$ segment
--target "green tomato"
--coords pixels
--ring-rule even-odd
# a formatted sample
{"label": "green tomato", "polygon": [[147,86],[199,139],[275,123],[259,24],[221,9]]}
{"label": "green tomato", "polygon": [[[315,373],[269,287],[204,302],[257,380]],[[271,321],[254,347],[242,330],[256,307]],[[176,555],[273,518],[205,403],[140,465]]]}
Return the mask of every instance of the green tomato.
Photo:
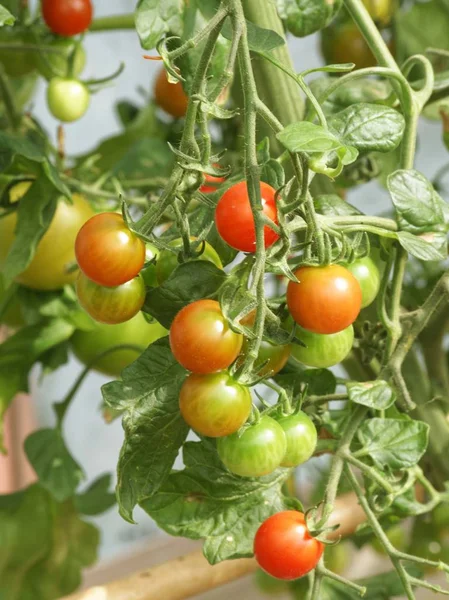
{"label": "green tomato", "polygon": [[[13,78],[23,77],[31,73],[35,70],[35,52],[26,50],[21,51],[13,49],[4,49],[0,51],[0,61],[7,75]],[[0,43],[10,45],[13,47],[20,47],[27,43],[33,43],[33,40],[27,32],[21,31],[14,27],[5,26],[0,29]]]}
{"label": "green tomato", "polygon": [[289,586],[288,582],[273,577],[260,568],[254,574],[255,583],[259,591],[263,594],[270,596],[274,596],[284,594],[289,591]]}
{"label": "green tomato", "polygon": [[340,575],[348,568],[351,556],[350,543],[348,542],[339,542],[338,544],[326,547],[324,558],[325,566],[331,571]]}
{"label": "green tomato", "polygon": [[296,414],[281,417],[277,419],[283,430],[286,438],[287,446],[286,452],[280,466],[287,467],[295,467],[307,461],[314,453],[317,443],[317,431],[314,424],[307,414],[301,411]]}
{"label": "green tomato", "polygon": [[279,467],[285,455],[287,447],[286,437],[282,428],[275,420],[267,416],[262,416],[259,422],[246,428],[241,435],[235,433],[227,437],[219,438],[217,442],[218,453],[225,466],[234,474],[245,477],[259,477],[270,473]]}
{"label": "green tomato", "polygon": [[379,291],[381,280],[380,272],[374,261],[370,257],[366,256],[366,257],[358,259],[351,263],[344,265],[355,277],[359,282],[362,292],[362,308],[369,306],[375,299]]}
{"label": "green tomato", "polygon": [[351,325],[338,333],[330,334],[319,334],[297,327],[296,331],[296,335],[305,345],[305,347],[298,344],[292,344],[292,348],[291,353],[292,357],[307,366],[319,368],[328,368],[341,362],[348,355],[352,348],[354,337],[354,333],[353,326]]}
{"label": "green tomato", "polygon": [[150,263],[141,270],[140,273],[144,280],[146,286],[151,287],[157,287],[158,283],[156,271],[156,264],[154,259],[159,256],[159,250],[153,245],[149,243],[146,243],[145,263]]}
{"label": "green tomato", "polygon": [[[385,532],[389,541],[397,550],[401,551],[405,551],[407,544],[407,537],[405,532],[400,523],[391,527]],[[380,554],[386,554],[385,550],[381,543],[376,539],[371,543],[375,551]]]}
{"label": "green tomato", "polygon": [[[68,77],[69,59],[74,48],[74,43],[70,38],[54,37],[48,40],[44,39],[41,43],[59,52],[47,52],[41,51],[36,54],[36,66],[39,72],[45,79],[50,80],[54,77]],[[86,55],[83,46],[77,43],[73,64],[73,77],[78,77],[84,69],[86,62]]]}
{"label": "green tomato", "polygon": [[[173,247],[177,252],[172,252],[168,250],[162,250],[159,255],[156,266],[156,274],[159,284],[161,284],[169,277],[179,264],[177,257],[177,253],[183,249],[183,243],[181,237],[170,242],[169,246]],[[218,254],[212,246],[207,242],[205,242],[203,253],[199,256],[197,260],[203,260],[214,263],[220,270],[224,267]],[[191,237],[191,240],[193,241],[197,238]]]}
{"label": "green tomato", "polygon": [[138,313],[135,317],[123,323],[114,325],[102,324],[95,324],[92,330],[87,331],[77,330],[71,339],[71,347],[76,357],[84,364],[89,365],[100,354],[120,345],[131,345],[136,346],[136,350],[130,349],[121,349],[110,353],[94,363],[95,369],[107,375],[119,377],[124,368],[130,364],[152,343],[158,339],[167,335],[168,331],[158,323],[148,323],[142,313]]}
{"label": "green tomato", "polygon": [[89,106],[90,100],[90,93],[87,87],[81,82],[76,79],[54,77],[49,83],[47,90],[47,99],[49,110],[55,118],[63,122],[72,122],[81,118],[86,112]]}

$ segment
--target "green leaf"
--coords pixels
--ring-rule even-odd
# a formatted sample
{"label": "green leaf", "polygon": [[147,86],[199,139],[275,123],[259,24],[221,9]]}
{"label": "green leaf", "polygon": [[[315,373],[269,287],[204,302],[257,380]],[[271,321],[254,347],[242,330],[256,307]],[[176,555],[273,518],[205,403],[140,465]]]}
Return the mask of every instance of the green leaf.
{"label": "green leaf", "polygon": [[409,10],[399,11],[395,14],[395,28],[397,47],[401,49],[401,54],[404,59],[414,54],[423,54],[427,48],[436,48],[449,50],[449,39],[447,33],[449,26],[449,13],[447,7],[439,0],[432,0],[423,4],[419,3],[414,3]]}
{"label": "green leaf", "polygon": [[114,381],[103,386],[102,391],[104,400],[109,407],[115,410],[125,410],[123,421],[125,438],[120,454],[118,470],[117,497],[121,514],[128,522],[133,522],[133,510],[137,503],[157,492],[170,472],[179,450],[187,435],[188,428],[179,411],[179,392],[186,375],[185,371],[174,358],[170,350],[168,340],[164,339],[154,343],[131,365],[122,372],[123,381]]}
{"label": "green leaf", "polygon": [[169,32],[178,35],[182,33],[183,26],[182,22],[183,4],[182,0],[139,0],[136,10],[135,17],[136,30],[139,36],[142,47],[148,50],[155,48],[164,35]]}
{"label": "green leaf", "polygon": [[314,198],[315,207],[317,212],[324,215],[337,216],[349,216],[360,215],[361,213],[358,209],[336,194],[323,194]]}
{"label": "green leaf", "polygon": [[26,138],[22,136],[6,133],[0,131],[0,172],[4,170],[10,166],[17,155],[28,159],[35,162],[42,162],[45,160],[45,156],[38,147]]}
{"label": "green leaf", "polygon": [[298,37],[304,37],[314,33],[326,27],[332,20],[338,12],[341,6],[341,0],[276,0],[278,12],[281,18],[284,22],[289,32]]}
{"label": "green leaf", "polygon": [[[199,236],[204,230],[208,229],[208,233],[206,239],[218,253],[223,265],[225,266],[233,261],[237,255],[237,251],[229,246],[221,237],[218,233],[214,219],[214,209],[204,205],[202,205],[195,210],[190,216],[189,220],[192,235]],[[172,232],[174,228],[170,228],[170,232]],[[212,227],[210,226],[212,222]]]}
{"label": "green leaf", "polygon": [[340,140],[336,138],[334,134],[323,127],[306,121],[293,123],[285,127],[283,131],[277,134],[278,140],[291,152],[321,153],[336,149],[342,146]]}
{"label": "green leaf", "polygon": [[17,214],[17,222],[14,240],[10,248],[3,267],[2,273],[6,284],[10,283],[15,277],[24,271],[31,262],[38,244],[40,240],[48,228],[53,218],[56,208],[57,195],[52,184],[49,180],[41,177],[35,180],[25,195],[21,198]]}
{"label": "green leaf", "polygon": [[280,469],[267,476],[256,479],[241,478],[228,472],[219,460],[214,444],[205,441],[201,443],[187,442],[183,447],[184,470],[172,472],[157,494],[141,502],[141,506],[156,522],[159,526],[172,535],[204,540],[203,553],[211,565],[229,559],[252,556],[254,536],[260,524],[272,514],[286,509],[287,505],[282,493],[282,485],[291,472],[287,469]]}
{"label": "green leaf", "polygon": [[195,0],[195,2],[198,7],[200,11],[206,19],[210,19],[214,16],[218,9],[220,5],[220,0]]}
{"label": "green leaf", "polygon": [[74,503],[76,508],[79,513],[90,516],[95,516],[105,512],[116,504],[116,494],[109,491],[111,484],[112,478],[111,474],[104,474],[97,479],[82,493],[75,496]]}
{"label": "green leaf", "polygon": [[15,18],[4,6],[0,5],[0,26],[9,25],[14,25],[14,23],[16,19]]}
{"label": "green leaf", "polygon": [[417,234],[432,231],[442,231],[447,232],[449,225],[449,206],[434,189],[430,181],[416,170],[397,170],[388,177],[387,184],[395,207],[399,229]]}
{"label": "green leaf", "polygon": [[341,145],[353,146],[360,151],[371,151],[388,152],[394,150],[401,142],[405,126],[404,118],[398,111],[383,105],[359,103],[348,107],[330,118],[328,124],[330,128],[340,140]]}
{"label": "green leaf", "polygon": [[[386,81],[367,78],[352,80],[340,85],[324,102],[322,106],[325,112],[326,116],[331,116],[354,104],[365,103],[386,104],[391,94],[391,85]],[[311,81],[310,88],[319,101],[326,89],[334,83],[334,78],[326,77],[322,77]]]}
{"label": "green leaf", "polygon": [[170,174],[174,161],[174,157],[167,144],[159,138],[144,138],[134,143],[114,167],[111,174],[121,180],[128,180],[150,179],[154,177],[164,177]]}
{"label": "green leaf", "polygon": [[284,369],[281,375],[277,375],[275,379],[280,385],[291,393],[292,397],[297,397],[306,384],[308,387],[308,395],[315,395],[320,396],[334,393],[336,388],[337,382],[335,376],[330,370],[318,368],[310,369],[301,369],[301,366],[296,363],[292,365],[289,363]]}
{"label": "green leaf", "polygon": [[181,264],[162,285],[156,288],[151,288],[148,292],[143,310],[149,313],[165,327],[169,328],[175,316],[185,306],[199,299],[215,297],[220,287],[226,279],[226,273],[211,263],[201,260]]}
{"label": "green leaf", "polygon": [[66,446],[61,433],[58,429],[41,429],[31,434],[25,441],[24,446],[29,462],[34,469],[42,486],[51,493],[59,503],[71,497],[84,477],[84,474],[79,464],[73,459]]}
{"label": "green leaf", "polygon": [[350,401],[362,405],[378,410],[384,410],[388,408],[394,403],[396,396],[393,390],[386,381],[376,380],[377,381],[365,382],[348,382],[346,385]]}
{"label": "green leaf", "polygon": [[428,443],[429,425],[420,421],[412,420],[373,418],[364,422],[358,432],[358,437],[364,449],[357,455],[369,456],[379,468],[388,467],[392,470],[401,470],[415,466],[424,454]]}
{"label": "green leaf", "polygon": [[[285,40],[280,35],[274,31],[260,27],[250,21],[246,21],[247,29],[247,34],[249,49],[254,52],[261,53],[266,53],[285,44]],[[226,21],[221,33],[227,40],[232,40],[233,35],[230,23]]]}
{"label": "green leaf", "polygon": [[418,236],[406,231],[401,231],[397,233],[397,238],[402,247],[410,254],[424,261],[433,261],[444,260],[447,256],[447,239],[445,233],[432,232],[424,233]]}
{"label": "green leaf", "polygon": [[81,570],[93,564],[96,560],[99,541],[99,533],[93,525],[86,523],[79,518],[70,502],[57,503],[48,492],[38,485],[33,485],[21,492],[7,496],[0,496],[0,598],[11,600],[47,600],[64,596],[74,591],[81,583]]}

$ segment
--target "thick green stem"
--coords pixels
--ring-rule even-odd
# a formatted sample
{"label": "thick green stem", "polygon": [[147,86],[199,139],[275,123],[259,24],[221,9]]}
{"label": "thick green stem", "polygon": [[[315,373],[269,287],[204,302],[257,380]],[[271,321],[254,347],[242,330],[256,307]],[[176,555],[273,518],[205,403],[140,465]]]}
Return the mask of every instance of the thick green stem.
{"label": "thick green stem", "polygon": [[116,15],[109,16],[105,17],[101,17],[93,20],[89,29],[90,32],[112,31],[115,30],[126,29],[135,30],[135,18],[133,12],[132,14]]}

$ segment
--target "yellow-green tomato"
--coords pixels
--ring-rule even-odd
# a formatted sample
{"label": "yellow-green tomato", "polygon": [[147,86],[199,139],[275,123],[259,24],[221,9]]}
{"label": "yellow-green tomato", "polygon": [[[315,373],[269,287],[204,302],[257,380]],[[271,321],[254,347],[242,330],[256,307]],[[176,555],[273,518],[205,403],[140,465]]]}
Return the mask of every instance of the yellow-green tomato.
{"label": "yellow-green tomato", "polygon": [[305,346],[293,343],[291,346],[291,353],[292,357],[307,366],[319,368],[328,368],[341,362],[351,351],[354,339],[354,333],[353,326],[352,325],[339,332],[332,334],[319,334],[297,327],[296,332],[296,337],[303,342]]}
{"label": "yellow-green tomato", "polygon": [[[157,260],[156,269],[156,275],[159,284],[161,284],[169,277],[179,264],[177,257],[177,255],[183,248],[183,243],[181,238],[172,241],[169,245],[174,248],[174,252],[167,250],[161,251]],[[221,270],[223,267],[220,257],[214,248],[207,242],[205,241],[203,253],[195,259],[211,262]],[[190,240],[195,241],[196,238],[192,237]],[[201,249],[201,244],[198,248]]]}
{"label": "yellow-green tomato", "polygon": [[317,431],[315,425],[306,413],[299,411],[298,413],[280,417],[276,420],[281,426],[285,434],[287,445],[286,452],[280,466],[287,467],[295,467],[307,461],[314,453],[317,443]]}
{"label": "yellow-green tomato", "polygon": [[373,260],[368,256],[358,259],[351,263],[344,266],[352,273],[359,282],[362,292],[362,308],[369,306],[375,299],[379,291],[381,279],[379,269]]}
{"label": "yellow-green tomato", "polygon": [[[66,268],[75,262],[74,244],[78,231],[82,226],[94,213],[88,201],[82,196],[78,194],[72,194],[72,204],[62,196],[59,200],[53,219],[48,229],[38,244],[34,257],[27,269],[16,278],[17,282],[25,286],[38,290],[57,290],[67,284],[75,281],[77,274],[74,272],[68,273]],[[14,239],[18,215],[14,212],[0,219],[0,269],[2,268]],[[13,187],[10,193],[11,202],[15,202],[18,196],[23,196],[31,184],[26,182]]]}
{"label": "yellow-green tomato", "polygon": [[87,87],[80,81],[76,79],[57,77],[53,77],[49,83],[47,90],[47,102],[50,111],[55,118],[63,122],[72,122],[81,118],[86,112],[90,103],[90,93]]}
{"label": "yellow-green tomato", "polygon": [[102,324],[96,324],[92,330],[87,331],[77,330],[71,339],[72,350],[77,358],[84,364],[89,365],[100,354],[120,345],[132,345],[137,349],[120,349],[109,353],[96,362],[93,368],[107,375],[119,377],[124,368],[130,364],[152,343],[158,339],[167,335],[168,331],[158,323],[148,323],[140,311],[135,317],[123,323],[114,325]]}
{"label": "yellow-green tomato", "polygon": [[36,66],[39,72],[45,79],[50,80],[56,76],[65,78],[68,74],[69,60],[73,51],[75,51],[73,59],[73,76],[78,77],[84,69],[86,62],[86,55],[83,47],[80,43],[76,45],[76,50],[72,40],[68,38],[59,37],[55,37],[48,40],[44,39],[42,43],[46,47],[56,51],[52,52],[39,51],[36,55]]}

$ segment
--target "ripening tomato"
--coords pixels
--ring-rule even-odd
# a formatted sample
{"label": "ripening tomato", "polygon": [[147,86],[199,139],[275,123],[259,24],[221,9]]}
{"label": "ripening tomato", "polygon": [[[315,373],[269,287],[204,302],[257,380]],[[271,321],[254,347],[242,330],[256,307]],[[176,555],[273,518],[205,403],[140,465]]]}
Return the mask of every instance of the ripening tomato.
{"label": "ripening tomato", "polygon": [[362,308],[369,306],[375,299],[379,291],[381,279],[379,270],[373,260],[368,256],[358,259],[351,263],[344,266],[352,273],[359,283],[362,293]]}
{"label": "ripening tomato", "polygon": [[[228,245],[243,252],[252,253],[256,251],[256,238],[254,221],[249,198],[246,181],[243,181],[234,185],[226,191],[218,202],[215,213],[216,226],[220,235]],[[276,191],[268,183],[260,182],[260,190],[264,214],[277,224]],[[269,247],[279,239],[279,235],[266,225],[264,231],[265,247]]]}
{"label": "ripening tomato", "polygon": [[[57,290],[70,283],[74,282],[77,276],[77,272],[67,272],[67,267],[71,266],[75,261],[74,245],[76,236],[81,227],[94,213],[86,199],[78,194],[73,194],[71,205],[63,196],[58,200],[57,207],[51,224],[39,243],[31,263],[15,280],[20,284],[38,290]],[[0,270],[3,265],[15,237],[15,231],[18,215],[14,212],[0,219]],[[31,182],[23,182],[13,187],[10,192],[11,202],[24,195],[30,186]]]}
{"label": "ripening tomato", "polygon": [[203,374],[216,372],[227,368],[236,358],[240,352],[243,340],[243,336],[232,331],[221,311],[219,303],[213,300],[204,299],[192,303],[183,308],[176,316],[170,328],[170,344],[172,352],[177,361],[185,368],[195,373]]}
{"label": "ripening tomato", "polygon": [[[44,46],[55,50],[58,52],[53,52],[37,51],[35,60],[37,68],[39,72],[45,79],[50,80],[54,77],[68,77],[69,59],[75,47],[73,41],[66,38],[54,37],[42,40]],[[78,77],[84,69],[86,62],[86,55],[83,46],[77,43],[73,60],[73,77]]]}
{"label": "ripening tomato", "polygon": [[132,363],[151,343],[168,334],[167,330],[157,322],[148,323],[140,311],[131,319],[123,323],[113,325],[96,323],[94,327],[88,331],[77,330],[70,340],[72,349],[76,357],[85,365],[90,365],[98,355],[121,345],[135,346],[135,348],[119,349],[110,352],[95,362],[92,368],[103,373],[118,378],[125,367]]}
{"label": "ripening tomato", "polygon": [[334,264],[319,267],[303,266],[294,273],[300,283],[289,282],[287,290],[287,302],[290,313],[295,321],[303,328],[320,334],[332,334],[343,330],[353,323],[361,310],[362,294],[360,286],[356,278],[344,267]]}
{"label": "ripening tomato", "polygon": [[298,344],[292,343],[291,356],[306,366],[321,368],[329,368],[343,361],[352,349],[354,338],[354,334],[353,325],[333,334],[319,334],[300,328],[296,328],[296,335],[305,345],[305,347]]}
{"label": "ripening tomato", "polygon": [[281,426],[273,418],[263,415],[258,422],[244,430],[242,434],[235,433],[227,437],[219,438],[217,442],[217,451],[224,465],[234,474],[245,477],[258,477],[269,474],[279,467],[285,456],[287,445],[285,434]]}
{"label": "ripening tomato", "polygon": [[324,551],[324,544],[311,536],[307,528],[304,513],[290,510],[275,514],[264,521],[257,531],[254,542],[254,551],[255,557],[260,567],[269,574],[279,579],[288,580],[297,579],[304,576],[316,567]]}
{"label": "ripening tomato", "polygon": [[[169,246],[173,247],[174,252],[167,250],[162,250],[159,255],[156,266],[156,276],[159,284],[162,284],[173,272],[179,264],[177,257],[177,253],[183,250],[183,242],[181,237],[170,242]],[[211,262],[220,269],[224,269],[220,257],[213,247],[207,242],[203,243],[204,249],[201,255],[193,260],[201,260]],[[190,237],[192,241],[197,239],[194,237]],[[199,251],[202,246],[200,245],[197,251]]]}
{"label": "ripening tomato", "polygon": [[229,435],[239,430],[247,420],[250,414],[252,405],[251,396],[248,388],[238,383],[226,372],[206,374],[191,374],[183,383],[180,393],[180,408],[183,418],[194,431],[202,435],[215,438]]}
{"label": "ripening tomato", "polygon": [[317,443],[317,431],[315,425],[306,413],[301,411],[291,415],[279,417],[277,421],[281,426],[285,434],[287,443],[287,447],[285,455],[281,463],[281,467],[295,467],[309,460],[315,451]]}
{"label": "ripening tomato", "polygon": [[93,8],[91,0],[42,0],[42,15],[46,24],[53,33],[63,36],[70,37],[81,33],[87,30],[91,23],[93,15]]}
{"label": "ripening tomato", "polygon": [[88,278],[82,272],[79,273],[76,285],[76,290],[80,304],[89,315],[98,322],[108,324],[117,324],[127,321],[136,315],[142,307],[145,299],[145,285],[141,275],[121,285],[114,287],[109,287],[101,286]]}
{"label": "ripening tomato", "polygon": [[206,194],[215,192],[221,183],[223,183],[226,179],[225,177],[221,177],[205,174],[205,182],[200,188],[200,192]]}
{"label": "ripening tomato", "polygon": [[167,73],[163,67],[158,74],[155,83],[154,91],[156,104],[170,115],[176,118],[181,118],[185,116],[188,104],[188,98],[180,81],[174,84],[173,84],[168,81]]}
{"label": "ripening tomato", "polygon": [[75,252],[79,267],[88,278],[100,285],[111,287],[120,285],[136,277],[144,265],[146,252],[145,243],[128,228],[121,215],[117,213],[106,212],[94,216],[82,227],[76,239],[75,246]]}
{"label": "ripening tomato", "polygon": [[47,99],[48,107],[52,115],[60,121],[69,123],[80,119],[86,112],[90,103],[90,93],[86,85],[77,79],[71,78],[53,77],[50,81],[47,90]]}

